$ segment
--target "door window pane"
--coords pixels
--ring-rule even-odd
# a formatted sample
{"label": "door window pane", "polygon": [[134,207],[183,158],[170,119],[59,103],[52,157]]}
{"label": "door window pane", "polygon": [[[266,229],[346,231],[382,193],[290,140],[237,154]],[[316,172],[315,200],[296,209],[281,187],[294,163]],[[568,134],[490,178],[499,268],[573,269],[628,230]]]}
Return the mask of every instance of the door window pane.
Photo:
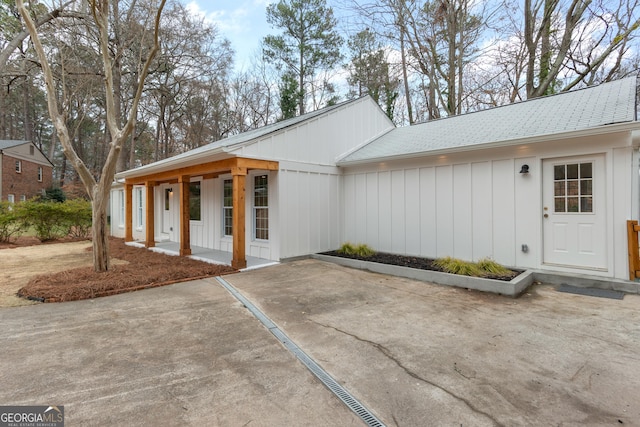
{"label": "door window pane", "polygon": [[557,180],[564,180],[565,178],[565,165],[557,165],[555,166],[554,167],[554,179]]}
{"label": "door window pane", "polygon": [[563,181],[559,181],[561,182],[554,182],[554,196],[564,196],[565,194],[565,182]]}

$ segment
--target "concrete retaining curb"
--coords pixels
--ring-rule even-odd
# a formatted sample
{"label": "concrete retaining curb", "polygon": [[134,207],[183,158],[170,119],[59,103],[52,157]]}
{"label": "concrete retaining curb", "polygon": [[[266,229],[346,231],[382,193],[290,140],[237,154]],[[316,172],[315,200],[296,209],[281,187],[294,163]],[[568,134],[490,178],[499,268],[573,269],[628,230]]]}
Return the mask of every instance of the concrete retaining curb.
{"label": "concrete retaining curb", "polygon": [[510,281],[509,282],[499,280],[466,276],[412,268],[339,257],[317,254],[311,254],[312,258],[341,265],[352,268],[366,270],[378,273],[391,275],[444,285],[471,289],[514,297],[518,296],[526,290],[534,281],[534,273],[531,271],[525,271]]}

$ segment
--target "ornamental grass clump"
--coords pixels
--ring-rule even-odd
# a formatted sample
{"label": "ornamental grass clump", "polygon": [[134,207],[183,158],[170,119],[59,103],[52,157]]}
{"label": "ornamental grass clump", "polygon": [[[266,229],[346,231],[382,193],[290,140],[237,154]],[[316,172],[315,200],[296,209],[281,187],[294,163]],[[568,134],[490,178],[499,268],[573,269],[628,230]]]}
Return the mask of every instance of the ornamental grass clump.
{"label": "ornamental grass clump", "polygon": [[500,264],[489,258],[484,258],[477,261],[477,266],[484,272],[489,275],[500,276],[509,276],[513,272]]}
{"label": "ornamental grass clump", "polygon": [[376,252],[366,244],[361,244],[355,245],[347,242],[342,245],[337,251],[339,253],[345,255],[355,256],[364,258],[369,257],[375,254]]}
{"label": "ornamental grass clump", "polygon": [[477,264],[450,257],[444,257],[446,258],[441,258],[434,261],[434,264],[440,268],[446,273],[462,275],[479,277],[484,275],[482,270],[478,266]]}

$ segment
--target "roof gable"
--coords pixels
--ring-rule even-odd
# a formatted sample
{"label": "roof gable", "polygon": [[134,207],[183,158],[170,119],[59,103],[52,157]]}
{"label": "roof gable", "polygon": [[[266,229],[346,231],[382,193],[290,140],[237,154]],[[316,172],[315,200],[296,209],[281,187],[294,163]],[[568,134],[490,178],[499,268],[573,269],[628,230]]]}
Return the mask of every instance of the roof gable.
{"label": "roof gable", "polygon": [[21,145],[30,143],[30,141],[18,140],[0,140],[0,150],[4,150],[5,149],[10,148]]}
{"label": "roof gable", "polygon": [[633,77],[578,90],[466,114],[395,129],[341,159],[338,164],[358,163],[379,159],[475,148],[498,143],[516,143],[527,138],[581,131],[613,124],[630,123],[636,121],[636,78]]}
{"label": "roof gable", "polygon": [[[166,159],[116,174],[116,178],[139,176],[163,170],[194,165],[206,160],[213,161],[231,157],[242,156],[275,160],[282,160],[282,156],[265,155],[264,148],[268,146],[269,138],[291,132],[291,138],[295,138],[295,133],[306,127],[307,132],[312,132],[313,125],[317,127],[317,122],[331,117],[331,122],[335,123],[334,117],[353,117],[344,113],[362,105],[367,112],[374,111],[378,121],[372,124],[356,113],[350,123],[354,122],[366,124],[361,126],[367,129],[361,133],[370,133],[382,128],[374,135],[368,135],[367,141],[394,126],[371,97],[367,96],[347,101],[302,115],[238,134],[194,149]],[[329,126],[321,126],[321,129],[316,129],[324,135],[336,130]],[[346,149],[337,152],[331,156],[331,164],[335,164],[336,157],[345,152]],[[305,153],[307,145],[297,144],[296,149]],[[295,150],[288,150],[288,156]],[[309,142],[298,136],[297,140],[303,140]],[[359,133],[354,131],[354,135]]]}
{"label": "roof gable", "polygon": [[[8,155],[23,160],[46,166],[54,166],[52,162],[47,157],[32,141],[20,140],[0,140],[0,151],[4,151]],[[30,151],[29,147],[33,147],[33,151]]]}

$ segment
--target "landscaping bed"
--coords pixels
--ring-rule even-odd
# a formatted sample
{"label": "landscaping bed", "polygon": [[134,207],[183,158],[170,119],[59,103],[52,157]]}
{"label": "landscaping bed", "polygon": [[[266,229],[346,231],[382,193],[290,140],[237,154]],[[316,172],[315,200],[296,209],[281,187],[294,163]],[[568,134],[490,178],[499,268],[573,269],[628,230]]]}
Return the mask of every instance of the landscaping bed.
{"label": "landscaping bed", "polygon": [[231,273],[237,271],[229,266],[211,264],[184,257],[172,256],[126,245],[122,239],[110,238],[111,260],[119,260],[118,264],[113,262],[109,272],[96,273],[91,266],[71,269],[56,273],[37,276],[17,292],[20,297],[43,302],[59,302],[95,298],[175,283],[182,281]]}
{"label": "landscaping bed", "polygon": [[368,256],[361,256],[353,254],[346,254],[336,251],[330,251],[319,254],[313,255],[314,258],[353,268],[363,269],[379,273],[393,275],[443,285],[452,286],[494,293],[513,297],[517,297],[533,283],[534,279],[533,273],[528,271],[524,272],[511,269],[509,274],[499,275],[487,275],[480,277],[468,276],[443,272],[434,259],[383,253],[378,252]]}

